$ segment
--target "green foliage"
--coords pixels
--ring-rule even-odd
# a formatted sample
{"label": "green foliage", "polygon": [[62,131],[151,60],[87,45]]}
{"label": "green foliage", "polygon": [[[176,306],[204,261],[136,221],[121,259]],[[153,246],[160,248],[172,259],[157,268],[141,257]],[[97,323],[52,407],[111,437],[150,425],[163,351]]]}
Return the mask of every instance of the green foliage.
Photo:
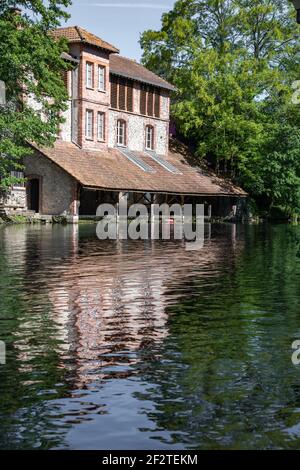
{"label": "green foliage", "polygon": [[[30,152],[26,142],[35,142],[40,145],[52,145],[58,132],[59,126],[63,121],[60,113],[65,110],[67,96],[62,77],[62,71],[68,67],[61,57],[61,53],[67,50],[67,44],[63,41],[54,41],[49,32],[60,25],[60,21],[69,17],[63,9],[70,4],[70,0],[51,0],[47,2],[40,0],[26,0],[22,1],[2,0],[0,7],[0,79],[6,83],[6,105],[0,108],[0,171],[1,181],[0,186],[2,190],[7,190],[12,182],[10,174],[11,170],[20,170],[22,166],[22,157]],[[14,7],[22,7],[22,15],[17,15],[12,11]],[[34,97],[35,107],[31,106]]]}
{"label": "green foliage", "polygon": [[172,11],[163,15],[161,31],[146,31],[141,38],[144,64],[176,85],[177,91],[173,99],[172,114],[181,135],[195,145],[198,158],[205,158],[218,171],[225,173],[244,186],[267,211],[275,204],[283,206],[290,215],[299,207],[299,163],[300,151],[299,140],[300,106],[292,103],[293,82],[299,78],[299,44],[294,9],[289,3],[276,0],[178,0]]}

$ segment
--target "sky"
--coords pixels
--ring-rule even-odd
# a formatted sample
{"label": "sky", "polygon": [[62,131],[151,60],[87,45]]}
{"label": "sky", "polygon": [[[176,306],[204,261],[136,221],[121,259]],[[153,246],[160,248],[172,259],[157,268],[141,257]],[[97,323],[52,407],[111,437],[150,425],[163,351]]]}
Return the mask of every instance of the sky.
{"label": "sky", "polygon": [[141,57],[142,52],[139,45],[140,34],[148,29],[160,29],[161,23],[161,17],[163,13],[171,10],[176,0],[73,0],[73,4],[68,10],[71,16],[65,25],[70,26],[78,25],[91,32],[120,49],[120,54],[139,61]]}

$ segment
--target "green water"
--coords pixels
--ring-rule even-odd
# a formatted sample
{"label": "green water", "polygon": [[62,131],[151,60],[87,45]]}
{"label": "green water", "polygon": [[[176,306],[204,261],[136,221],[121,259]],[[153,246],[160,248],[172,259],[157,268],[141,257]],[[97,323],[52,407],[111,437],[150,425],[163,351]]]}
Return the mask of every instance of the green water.
{"label": "green water", "polygon": [[223,225],[206,227],[205,245],[201,251],[186,251],[184,243],[171,241],[139,242],[134,241],[100,242],[95,236],[95,226],[75,227],[12,226],[0,228],[0,339],[7,345],[7,364],[0,366],[0,449],[243,449],[300,448],[300,367],[292,364],[292,342],[300,338],[300,227],[284,225],[248,226]]}

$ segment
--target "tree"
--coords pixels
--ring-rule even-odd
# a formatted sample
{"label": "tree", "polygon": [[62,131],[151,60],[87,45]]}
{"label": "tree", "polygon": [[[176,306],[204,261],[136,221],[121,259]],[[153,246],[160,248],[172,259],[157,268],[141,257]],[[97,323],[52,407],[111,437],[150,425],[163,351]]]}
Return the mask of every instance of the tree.
{"label": "tree", "polygon": [[[173,100],[172,114],[181,135],[195,146],[199,159],[206,159],[218,171],[229,175],[259,201],[264,201],[267,210],[274,204],[283,206],[289,213],[299,206],[299,168],[297,162],[300,156],[299,139],[300,107],[292,104],[293,82],[298,79],[299,67],[297,56],[299,44],[292,5],[280,0],[178,0],[172,11],[163,15],[161,31],[147,31],[140,37],[143,50],[143,63],[172,82],[178,88]],[[283,142],[289,143],[287,152],[280,146],[280,157],[277,151],[281,133],[285,135]],[[268,168],[273,169],[276,165],[276,177],[270,184]],[[285,173],[287,163],[294,176]],[[291,196],[287,202],[287,191]]]}
{"label": "tree", "polygon": [[[0,7],[0,79],[6,84],[6,105],[0,108],[0,188],[6,191],[15,180],[11,175],[11,170],[22,170],[22,157],[30,152],[27,142],[35,142],[40,145],[52,145],[58,132],[59,126],[63,121],[60,113],[65,110],[67,96],[61,72],[68,67],[61,57],[62,52],[67,50],[67,45],[65,41],[54,41],[49,32],[60,25],[60,21],[69,17],[63,9],[70,4],[70,0],[50,0],[46,2],[39,0],[25,0],[21,1],[7,0],[1,0]],[[23,7],[23,12],[19,14],[15,7]],[[32,107],[33,97],[35,106]]]}

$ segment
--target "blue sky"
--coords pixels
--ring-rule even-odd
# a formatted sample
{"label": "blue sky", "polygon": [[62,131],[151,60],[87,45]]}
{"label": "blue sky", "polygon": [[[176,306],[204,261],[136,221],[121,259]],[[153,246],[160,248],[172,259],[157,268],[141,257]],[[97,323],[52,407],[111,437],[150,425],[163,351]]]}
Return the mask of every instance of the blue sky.
{"label": "blue sky", "polygon": [[140,60],[141,54],[141,50],[138,42],[141,33],[147,29],[159,29],[161,24],[161,17],[164,12],[169,11],[173,6],[176,0],[73,0],[73,5],[68,9],[71,16],[66,25],[79,25],[119,48],[122,55],[133,59]]}

